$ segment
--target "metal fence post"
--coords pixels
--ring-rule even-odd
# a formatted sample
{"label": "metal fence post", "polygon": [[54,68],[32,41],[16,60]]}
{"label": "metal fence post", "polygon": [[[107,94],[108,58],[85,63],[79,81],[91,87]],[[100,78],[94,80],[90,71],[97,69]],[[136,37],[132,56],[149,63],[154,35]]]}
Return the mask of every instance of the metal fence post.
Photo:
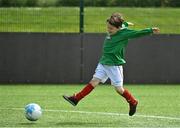
{"label": "metal fence post", "polygon": [[80,29],[79,32],[82,33],[84,32],[84,0],[80,0],[80,27],[79,25]]}
{"label": "metal fence post", "polygon": [[80,83],[83,83],[84,79],[84,73],[83,75],[84,69],[84,41],[83,43],[84,37],[84,0],[80,0],[80,19],[79,24],[80,22],[79,26],[80,38],[80,48],[81,60],[80,64],[81,62],[80,69]]}

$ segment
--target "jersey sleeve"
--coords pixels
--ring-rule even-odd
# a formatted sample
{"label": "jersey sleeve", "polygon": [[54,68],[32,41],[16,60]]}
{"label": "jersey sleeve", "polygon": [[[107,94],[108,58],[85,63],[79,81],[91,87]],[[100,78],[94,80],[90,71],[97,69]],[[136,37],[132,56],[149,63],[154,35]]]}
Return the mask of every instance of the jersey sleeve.
{"label": "jersey sleeve", "polygon": [[127,39],[131,39],[141,37],[143,36],[152,34],[153,32],[152,28],[145,28],[147,29],[139,30],[140,31],[135,30],[127,29],[127,31],[125,35],[123,36]]}

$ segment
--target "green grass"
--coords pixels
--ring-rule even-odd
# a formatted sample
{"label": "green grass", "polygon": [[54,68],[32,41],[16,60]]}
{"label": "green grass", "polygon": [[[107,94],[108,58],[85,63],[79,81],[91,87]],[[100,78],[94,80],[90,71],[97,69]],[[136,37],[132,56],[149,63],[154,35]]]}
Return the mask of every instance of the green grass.
{"label": "green grass", "polygon": [[[4,8],[0,8],[0,32],[79,32],[79,7],[61,7],[59,8]],[[85,32],[106,32],[106,26],[105,22],[107,18],[114,12],[121,12],[124,16],[127,21],[131,21],[135,24],[134,29],[142,29],[148,27],[157,26],[161,29],[161,33],[180,34],[180,18],[178,18],[180,15],[180,8],[130,8],[110,7],[106,8],[100,7],[86,7],[85,10]]]}
{"label": "green grass", "polygon": [[[175,127],[180,127],[180,103],[179,105],[180,97],[180,92],[179,94],[180,86],[178,85],[175,86],[171,85],[153,85],[155,86],[147,85],[140,85],[142,86],[130,85],[126,86],[135,96],[139,100],[139,104],[137,112],[135,116],[131,117],[127,116],[128,110],[128,105],[124,99],[115,92],[112,86],[100,86],[95,89],[92,93],[83,100],[75,107],[71,106],[70,104],[63,100],[62,95],[65,94],[71,94],[80,90],[84,86],[76,85],[69,86],[67,85],[5,85],[0,87],[0,127],[130,127],[128,128],[137,127],[145,128],[160,127],[164,128]],[[35,122],[31,122],[27,120],[24,116],[24,106],[33,102],[38,103],[43,109],[43,116],[39,120]],[[101,112],[105,113],[104,115],[101,113],[84,113],[86,112]],[[108,115],[108,113],[116,113],[113,115]],[[114,115],[118,113],[126,115]],[[78,113],[78,111],[83,111],[83,113]],[[171,120],[170,117],[176,118]],[[21,108],[19,109],[12,109],[14,108]],[[68,112],[64,112],[65,109]],[[163,116],[159,118],[157,116]],[[169,118],[162,118],[167,117]]]}

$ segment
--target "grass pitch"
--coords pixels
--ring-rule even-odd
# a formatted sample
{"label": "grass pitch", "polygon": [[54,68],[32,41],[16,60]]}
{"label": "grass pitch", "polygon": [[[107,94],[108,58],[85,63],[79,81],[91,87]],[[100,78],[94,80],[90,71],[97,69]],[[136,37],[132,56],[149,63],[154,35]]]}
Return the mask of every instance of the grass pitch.
{"label": "grass pitch", "polygon": [[[128,128],[137,127],[145,128],[150,127],[169,127],[180,127],[180,92],[179,94],[180,86],[178,85],[136,85],[129,85],[125,86],[130,90],[139,101],[139,103],[136,115],[132,117],[128,117],[128,105],[125,100],[114,91],[113,87],[109,85],[107,86],[101,85],[96,88],[92,93],[83,100],[75,107],[71,105],[62,98],[62,94],[72,94],[79,91],[83,86],[79,85],[70,85],[72,86],[64,85],[2,85],[0,88],[0,127],[130,127]],[[31,122],[27,120],[24,116],[24,106],[33,102],[38,103],[43,109],[43,115],[39,120],[35,122]]]}

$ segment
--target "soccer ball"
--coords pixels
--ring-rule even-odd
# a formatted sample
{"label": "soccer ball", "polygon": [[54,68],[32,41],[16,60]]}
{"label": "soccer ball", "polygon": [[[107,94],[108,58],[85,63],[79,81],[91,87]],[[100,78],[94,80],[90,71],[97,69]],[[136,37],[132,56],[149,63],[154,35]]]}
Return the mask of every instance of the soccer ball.
{"label": "soccer ball", "polygon": [[32,121],[36,121],[37,120],[41,117],[42,113],[42,109],[41,108],[38,104],[34,103],[29,103],[31,104],[26,105],[25,110],[25,116],[28,120]]}

